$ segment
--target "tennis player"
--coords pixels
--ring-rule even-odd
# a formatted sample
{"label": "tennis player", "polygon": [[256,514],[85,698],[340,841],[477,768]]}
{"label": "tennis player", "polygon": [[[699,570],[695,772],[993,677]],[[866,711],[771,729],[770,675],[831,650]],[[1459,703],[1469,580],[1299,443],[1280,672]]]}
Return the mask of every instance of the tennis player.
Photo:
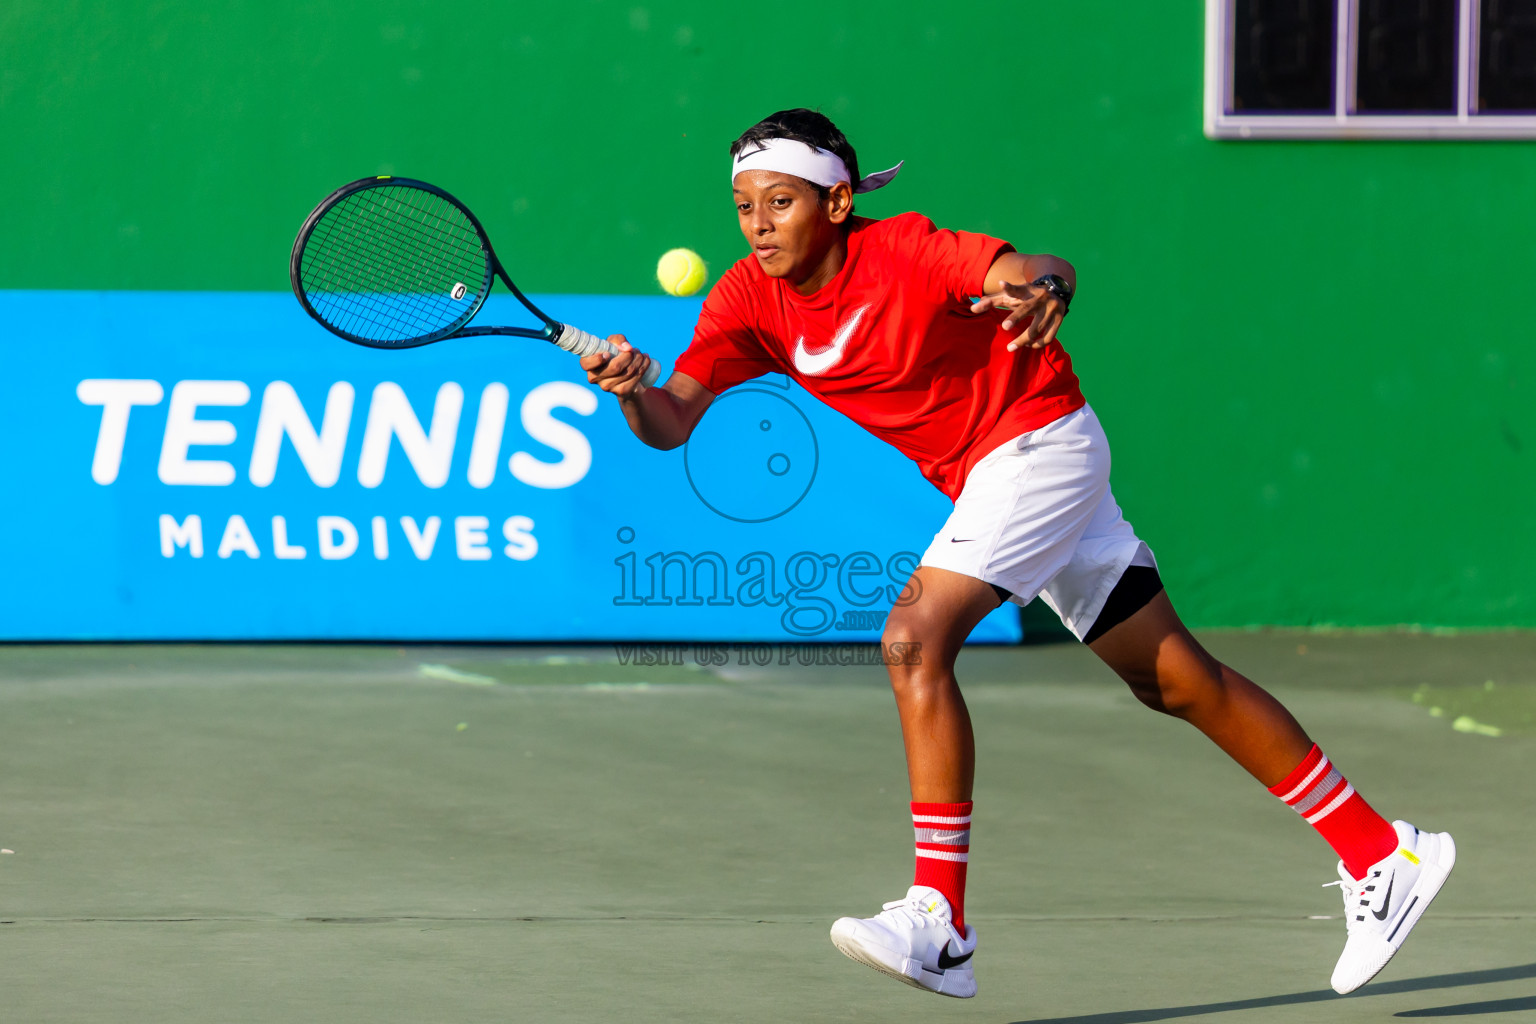
{"label": "tennis player", "polygon": [[665,450],[684,444],[717,395],[764,372],[780,372],[912,459],[955,506],[914,572],[916,600],[890,611],[883,641],[921,645],[921,663],[889,665],[905,743],[916,838],[915,877],[906,895],[870,918],[841,918],[832,926],[832,942],[846,955],[910,985],[957,998],[975,995],[976,929],[965,922],[964,897],[971,823],[974,750],[971,722],[952,668],[972,627],[1004,600],[1023,605],[1039,595],[1148,707],[1190,722],[1321,834],[1337,854],[1347,922],[1347,942],[1331,978],[1337,992],[1350,992],[1375,976],[1401,946],[1455,863],[1453,838],[1379,816],[1276,698],[1210,655],[1182,624],[1163,588],[1152,553],[1123,517],[1110,489],[1110,448],[1056,335],[1078,289],[1074,267],[1056,256],[1020,254],[1007,242],[980,234],[942,229],[915,212],[875,221],[854,215],[855,194],[887,185],[901,166],[861,178],[855,149],[829,119],[806,109],[775,112],[731,144],[731,183],[739,225],[752,253],[725,272],[704,302],[695,335],[664,387],[645,389],[638,383],[650,359],[615,334],[620,353],[583,358],[590,381],[614,395],[637,438]]}

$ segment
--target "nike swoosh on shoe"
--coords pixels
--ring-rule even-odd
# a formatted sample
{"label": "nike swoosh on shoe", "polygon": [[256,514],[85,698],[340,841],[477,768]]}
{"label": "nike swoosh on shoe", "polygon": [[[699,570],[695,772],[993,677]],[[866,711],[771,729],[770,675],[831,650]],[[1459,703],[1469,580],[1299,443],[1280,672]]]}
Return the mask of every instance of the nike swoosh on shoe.
{"label": "nike swoosh on shoe", "polygon": [[950,956],[948,943],[940,951],[937,962],[940,970],[946,970],[960,965],[971,959],[974,954],[973,950],[957,957]]}
{"label": "nike swoosh on shoe", "polygon": [[1389,914],[1390,910],[1390,900],[1393,887],[1395,884],[1395,874],[1389,882],[1388,889],[1383,899],[1382,907],[1380,911],[1372,911],[1373,916],[1379,921],[1385,921]]}

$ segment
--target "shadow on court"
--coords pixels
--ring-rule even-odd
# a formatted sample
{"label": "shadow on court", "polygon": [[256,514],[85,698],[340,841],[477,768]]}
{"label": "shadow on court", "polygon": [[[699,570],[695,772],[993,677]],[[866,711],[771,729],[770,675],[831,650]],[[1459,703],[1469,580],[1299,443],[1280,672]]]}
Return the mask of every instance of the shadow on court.
{"label": "shadow on court", "polygon": [[[1361,999],[1375,996],[1522,980],[1536,977],[1536,963],[1496,969],[1461,972],[1411,979],[1374,983],[1345,998],[1329,989],[1194,1005],[1106,1012],[1065,1017],[1035,1018],[1013,1022],[1017,1024],[1140,1024],[1220,1013],[1312,1003],[1325,1003],[1345,999]],[[1536,1010],[1535,996],[1397,1012],[1396,1017],[1439,1017]]]}
{"label": "shadow on court", "polygon": [[1528,997],[1467,1003],[1448,1006],[1401,1012],[1395,1015],[1399,1017],[1440,1017],[1521,1012],[1536,1010],[1536,995]]}

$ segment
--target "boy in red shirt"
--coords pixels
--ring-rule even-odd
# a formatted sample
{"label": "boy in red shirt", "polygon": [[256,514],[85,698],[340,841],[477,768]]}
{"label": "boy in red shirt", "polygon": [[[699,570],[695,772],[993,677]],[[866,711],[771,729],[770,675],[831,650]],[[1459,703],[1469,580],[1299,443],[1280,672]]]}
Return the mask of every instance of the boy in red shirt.
{"label": "boy in red shirt", "polygon": [[970,720],[952,669],[959,649],[974,626],[1003,600],[1025,604],[1039,595],[1148,707],[1187,720],[1317,829],[1337,853],[1349,935],[1331,982],[1341,994],[1370,981],[1400,946],[1455,864],[1453,838],[1383,819],[1352,788],[1278,700],[1206,652],[1179,620],[1162,586],[1151,551],[1124,520],[1109,488],[1109,446],[1055,335],[1077,289],[1074,267],[1055,256],[1018,254],[1006,241],[940,228],[916,213],[875,221],[853,215],[853,195],[888,184],[901,167],[860,178],[855,150],[827,117],[804,109],[776,112],[732,144],[732,185],[741,229],[753,253],[725,272],[703,305],[694,340],[663,387],[646,389],[639,383],[650,359],[613,335],[621,353],[583,358],[590,381],[614,395],[637,438],[664,450],[682,445],[718,393],[763,373],[780,372],[909,456],[956,507],[914,571],[914,601],[891,609],[882,640],[921,647],[919,662],[889,665],[906,749],[916,842],[915,879],[907,894],[870,918],[841,918],[832,927],[833,942],[844,954],[910,985],[958,998],[974,995],[975,929],[963,920],[975,751]]}

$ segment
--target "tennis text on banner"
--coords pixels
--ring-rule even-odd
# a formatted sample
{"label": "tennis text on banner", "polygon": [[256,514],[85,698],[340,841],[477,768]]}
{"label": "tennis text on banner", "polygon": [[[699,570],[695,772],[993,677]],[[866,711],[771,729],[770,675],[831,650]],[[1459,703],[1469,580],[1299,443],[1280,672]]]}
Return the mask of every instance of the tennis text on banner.
{"label": "tennis text on banner", "polygon": [[[374,386],[365,414],[356,459],[356,480],[367,489],[383,484],[392,451],[398,446],[423,486],[436,489],[447,482],[461,433],[469,430],[469,455],[464,464],[467,483],[481,490],[495,481],[510,408],[510,392],[505,384],[489,383],[482,390],[472,423],[464,422],[464,389],[452,380],[439,385],[425,423],[400,385],[385,381]],[[265,387],[246,465],[248,481],[261,488],[273,483],[286,437],[313,485],[327,489],[338,482],[354,421],[355,388],[344,380],[331,385],[317,425],[289,383],[274,380]],[[248,405],[252,388],[239,380],[182,380],[171,386],[157,468],[158,481],[169,486],[227,486],[237,482],[238,468],[230,459],[192,458],[191,448],[232,448],[240,439],[234,424],[211,410]],[[524,450],[513,450],[505,465],[519,483],[542,489],[562,489],[580,482],[591,469],[592,447],[584,432],[554,415],[557,410],[588,417],[597,409],[597,397],[589,388],[567,381],[549,381],[528,390],[518,406],[518,419],[529,438],[559,455],[551,462]],[[121,471],[124,448],[135,422],[134,408],[160,406],[166,390],[155,380],[89,379],[80,381],[75,391],[80,403],[102,409],[91,466],[91,478],[103,487],[115,483]]]}

